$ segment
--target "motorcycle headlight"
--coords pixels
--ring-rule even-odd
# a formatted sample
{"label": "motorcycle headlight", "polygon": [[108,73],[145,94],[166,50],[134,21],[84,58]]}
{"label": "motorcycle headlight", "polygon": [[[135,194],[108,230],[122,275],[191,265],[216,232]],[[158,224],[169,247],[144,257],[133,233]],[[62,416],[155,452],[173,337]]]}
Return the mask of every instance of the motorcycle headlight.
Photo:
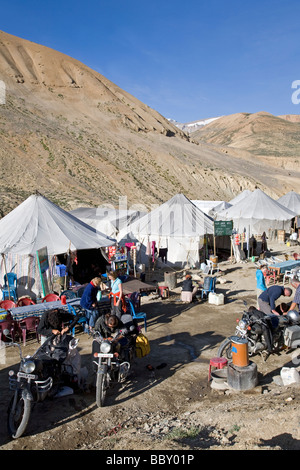
{"label": "motorcycle headlight", "polygon": [[245,321],[241,320],[240,320],[238,325],[239,325],[240,328],[245,330],[247,327],[247,323]]}
{"label": "motorcycle headlight", "polygon": [[106,342],[102,342],[100,346],[100,352],[105,354],[110,353],[111,349],[112,351],[112,347],[111,343],[104,341]]}
{"label": "motorcycle headlight", "polygon": [[28,374],[32,373],[35,369],[35,363],[32,361],[25,361],[21,367],[22,371]]}

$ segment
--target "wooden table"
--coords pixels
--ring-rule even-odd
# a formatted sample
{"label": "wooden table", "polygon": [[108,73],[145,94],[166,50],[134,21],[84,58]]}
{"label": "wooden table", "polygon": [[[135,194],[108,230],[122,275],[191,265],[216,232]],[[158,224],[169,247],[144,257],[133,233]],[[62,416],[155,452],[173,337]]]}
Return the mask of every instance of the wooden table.
{"label": "wooden table", "polygon": [[275,271],[276,275],[276,281],[281,281],[286,271],[289,271],[293,269],[298,268],[300,269],[300,261],[294,260],[290,260],[278,263],[268,266],[269,271]]}

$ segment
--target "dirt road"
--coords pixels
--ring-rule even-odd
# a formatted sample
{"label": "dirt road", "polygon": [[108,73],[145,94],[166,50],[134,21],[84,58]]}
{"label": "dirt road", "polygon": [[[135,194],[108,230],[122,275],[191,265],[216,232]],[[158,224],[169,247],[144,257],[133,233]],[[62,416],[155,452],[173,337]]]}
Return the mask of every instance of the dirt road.
{"label": "dirt road", "polygon": [[[255,280],[255,266],[252,262],[235,264],[225,262],[220,265],[224,283],[217,283],[217,292],[225,294],[225,304],[216,306],[203,299],[186,305],[180,302],[180,278],[177,287],[168,300],[142,298],[142,309],[147,313],[148,323],[147,335],[151,342],[151,353],[143,359],[136,359],[131,377],[126,383],[117,385],[110,390],[105,408],[97,408],[91,374],[91,339],[83,333],[79,333],[82,364],[88,366],[90,387],[87,392],[73,395],[35,405],[26,435],[17,440],[10,440],[7,435],[5,419],[1,419],[0,432],[0,449],[5,450],[140,450],[206,450],[300,449],[300,415],[299,411],[300,387],[296,384],[286,386],[278,385],[277,379],[283,366],[295,366],[291,352],[269,357],[265,363],[259,355],[251,359],[258,365],[258,385],[250,391],[222,390],[212,389],[208,379],[208,370],[210,358],[214,357],[222,340],[234,332],[237,318],[241,316],[244,306],[242,301],[246,300],[249,306],[256,303]],[[5,417],[10,395],[7,376],[8,371],[14,364],[18,364],[18,354],[16,349],[8,349],[0,370],[1,416]],[[26,347],[26,354],[36,349],[37,344],[33,339]],[[155,370],[150,371],[145,367],[150,363]],[[274,249],[272,254],[281,255],[279,251]],[[285,245],[280,249],[286,252]]]}

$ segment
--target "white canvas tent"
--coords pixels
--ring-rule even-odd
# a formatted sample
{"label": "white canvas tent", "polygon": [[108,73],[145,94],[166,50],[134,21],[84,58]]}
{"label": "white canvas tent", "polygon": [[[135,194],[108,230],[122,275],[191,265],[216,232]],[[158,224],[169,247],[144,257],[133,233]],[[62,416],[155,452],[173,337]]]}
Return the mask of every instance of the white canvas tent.
{"label": "white canvas tent", "polygon": [[0,268],[0,279],[3,280],[5,270],[16,273],[18,278],[18,290],[22,283],[26,293],[39,293],[41,287],[39,273],[36,260],[36,251],[46,247],[49,258],[50,273],[54,273],[54,255],[76,250],[81,250],[104,247],[114,244],[115,240],[99,232],[68,213],[41,195],[32,195],[12,211],[0,220],[0,252],[2,256]]}
{"label": "white canvas tent", "polygon": [[296,214],[283,206],[259,189],[256,189],[253,193],[243,198],[231,207],[218,213],[216,219],[219,220],[233,220],[233,227],[240,233],[248,230],[250,236],[261,234],[265,231],[267,234],[269,230],[280,229],[289,230],[290,222],[295,215]]}
{"label": "white canvas tent", "polygon": [[244,190],[236,196],[236,197],[229,201],[230,204],[233,205],[239,202],[246,197],[251,195],[253,193],[249,190]]}
{"label": "white canvas tent", "polygon": [[216,206],[222,203],[224,201],[219,201],[201,200],[191,200],[191,202],[195,205],[203,212],[208,215],[209,215],[209,212]]}
{"label": "white canvas tent", "polygon": [[297,214],[299,217],[300,213],[300,194],[297,193],[293,191],[291,191],[286,194],[278,199],[277,202],[286,207]]}
{"label": "white canvas tent", "polygon": [[208,213],[209,216],[213,218],[215,218],[218,212],[220,212],[231,207],[232,205],[229,203],[225,201],[222,201],[222,202],[212,208]]}
{"label": "white canvas tent", "polygon": [[167,260],[169,264],[180,266],[187,264],[190,266],[196,266],[199,262],[199,250],[203,245],[205,235],[212,235],[214,230],[212,219],[205,214],[199,209],[187,198],[182,194],[178,194],[166,202],[136,221],[120,232],[117,238],[120,244],[131,241],[140,242],[140,248],[138,262],[147,264],[147,256],[146,254],[148,243],[155,242],[157,250],[161,248],[168,248]]}
{"label": "white canvas tent", "polygon": [[69,212],[71,214],[92,227],[93,227],[110,237],[116,238],[119,231],[138,218],[147,213],[134,210],[118,209],[103,207],[81,207]]}

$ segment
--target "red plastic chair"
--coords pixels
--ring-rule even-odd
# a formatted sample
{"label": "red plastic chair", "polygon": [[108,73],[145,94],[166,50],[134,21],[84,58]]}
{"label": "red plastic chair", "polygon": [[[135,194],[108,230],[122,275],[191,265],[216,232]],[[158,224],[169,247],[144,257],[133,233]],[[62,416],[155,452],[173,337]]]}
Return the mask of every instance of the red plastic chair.
{"label": "red plastic chair", "polygon": [[18,307],[22,306],[35,305],[35,302],[30,298],[24,297],[26,298],[22,298],[18,300],[17,305]]}
{"label": "red plastic chair", "polygon": [[57,295],[52,293],[48,294],[42,299],[42,302],[46,302],[59,301],[60,299],[61,298]]}
{"label": "red plastic chair", "polygon": [[24,347],[26,344],[27,333],[33,332],[36,336],[38,343],[39,341],[39,336],[37,332],[37,330],[40,320],[38,317],[34,316],[29,316],[24,319],[19,321],[19,327],[21,328]]}
{"label": "red plastic chair", "polygon": [[14,302],[10,300],[4,300],[0,302],[0,308],[2,308],[6,310],[10,309],[11,308],[17,307],[17,304]]}
{"label": "red plastic chair", "polygon": [[18,327],[17,322],[9,318],[10,319],[2,320],[0,323],[0,343],[1,341],[1,340],[5,340],[6,337],[4,333],[5,330],[9,330],[11,336],[14,342],[15,340],[16,334],[18,331]]}
{"label": "red plastic chair", "polygon": [[267,270],[264,274],[265,279],[266,283],[266,285],[268,285],[272,283],[276,284],[276,274],[275,270]]}

